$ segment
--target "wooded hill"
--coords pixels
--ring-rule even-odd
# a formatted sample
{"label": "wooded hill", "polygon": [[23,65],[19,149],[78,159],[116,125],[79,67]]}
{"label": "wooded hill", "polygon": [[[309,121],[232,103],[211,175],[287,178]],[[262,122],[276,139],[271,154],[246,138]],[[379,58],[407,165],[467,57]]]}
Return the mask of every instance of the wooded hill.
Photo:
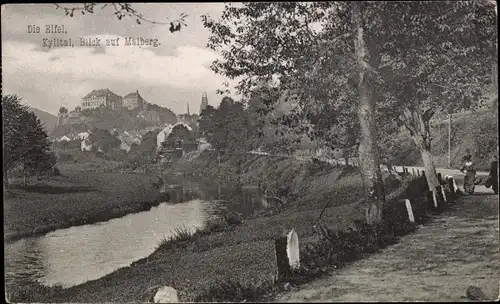
{"label": "wooded hill", "polygon": [[49,134],[55,127],[57,121],[57,117],[54,115],[44,111],[31,107],[30,108],[34,113],[40,120],[42,124],[45,128]]}
{"label": "wooded hill", "polygon": [[[142,111],[138,109],[130,110],[124,108],[118,109],[101,108],[90,110],[82,110],[80,117],[80,121],[66,124],[59,126],[49,133],[50,136],[57,137],[72,133],[77,133],[82,132],[96,128],[110,130],[115,128],[119,130],[141,130],[150,127],[161,126],[167,123],[175,123],[177,120],[176,115],[170,109],[153,104],[147,104],[147,111]],[[140,113],[144,115],[137,117]]]}

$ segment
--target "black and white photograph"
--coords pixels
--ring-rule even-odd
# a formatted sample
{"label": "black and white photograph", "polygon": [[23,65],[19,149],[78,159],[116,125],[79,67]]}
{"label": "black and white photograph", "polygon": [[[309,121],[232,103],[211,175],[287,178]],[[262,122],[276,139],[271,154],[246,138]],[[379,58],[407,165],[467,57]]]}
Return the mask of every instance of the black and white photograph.
{"label": "black and white photograph", "polygon": [[500,300],[500,248],[498,178],[498,24],[496,0],[440,1],[178,2],[9,3],[1,5],[4,286],[6,303],[351,302],[471,302]]}

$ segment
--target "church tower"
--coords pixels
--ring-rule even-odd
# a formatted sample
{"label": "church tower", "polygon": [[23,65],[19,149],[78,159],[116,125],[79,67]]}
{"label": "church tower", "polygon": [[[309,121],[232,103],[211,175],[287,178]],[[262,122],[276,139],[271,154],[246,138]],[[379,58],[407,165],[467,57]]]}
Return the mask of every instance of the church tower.
{"label": "church tower", "polygon": [[202,95],[202,98],[200,108],[200,115],[201,113],[208,105],[207,93],[205,91]]}

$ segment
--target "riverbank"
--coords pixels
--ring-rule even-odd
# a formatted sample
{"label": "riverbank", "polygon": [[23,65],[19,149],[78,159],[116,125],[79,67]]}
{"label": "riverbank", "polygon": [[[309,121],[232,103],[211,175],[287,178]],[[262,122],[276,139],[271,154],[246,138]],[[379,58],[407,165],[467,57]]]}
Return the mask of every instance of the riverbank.
{"label": "riverbank", "polygon": [[4,195],[4,239],[9,242],[23,237],[43,234],[58,229],[110,220],[128,214],[148,210],[161,202],[159,191],[152,186],[156,179],[154,175],[134,174],[111,172],[98,172],[84,171],[79,167],[74,165],[68,166],[60,165],[61,176],[56,176],[30,184],[26,190],[20,185],[11,185]]}
{"label": "riverbank", "polygon": [[[271,159],[267,157],[253,157],[242,162],[241,180],[259,182],[259,176],[280,185],[291,185],[280,190],[267,185],[269,191],[288,193],[287,197],[295,197],[271,212],[259,212],[239,224],[216,229],[210,233],[199,233],[192,237],[188,237],[174,246],[161,246],[151,255],[99,279],[66,289],[40,287],[38,292],[18,293],[21,297],[15,300],[26,302],[149,302],[159,286],[168,285],[178,289],[181,301],[211,301],[224,293],[226,302],[241,299],[265,299],[273,289],[265,286],[273,285],[275,279],[274,240],[294,227],[300,238],[300,251],[307,251],[308,244],[316,243],[320,237],[313,227],[326,202],[331,203],[322,216],[321,224],[333,230],[342,231],[352,227],[356,221],[364,220],[364,211],[359,205],[363,184],[355,169],[348,167],[343,168],[310,162],[298,163],[294,160],[284,159]],[[206,170],[212,175],[212,171]]]}

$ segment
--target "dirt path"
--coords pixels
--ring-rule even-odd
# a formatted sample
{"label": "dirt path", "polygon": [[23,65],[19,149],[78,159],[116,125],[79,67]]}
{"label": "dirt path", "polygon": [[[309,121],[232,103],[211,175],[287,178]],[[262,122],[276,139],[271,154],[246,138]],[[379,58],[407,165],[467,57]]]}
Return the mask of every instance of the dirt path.
{"label": "dirt path", "polygon": [[497,299],[499,292],[499,250],[498,195],[491,195],[491,190],[481,186],[476,188],[477,194],[460,198],[456,204],[443,214],[434,218],[425,225],[421,227],[413,234],[402,237],[399,243],[386,248],[378,253],[333,272],[327,277],[301,286],[297,289],[280,296],[277,301],[282,302],[290,302],[305,301],[309,302],[324,301],[330,302],[387,301],[468,301],[465,297],[466,289],[471,285],[480,287],[486,295],[492,299]]}

